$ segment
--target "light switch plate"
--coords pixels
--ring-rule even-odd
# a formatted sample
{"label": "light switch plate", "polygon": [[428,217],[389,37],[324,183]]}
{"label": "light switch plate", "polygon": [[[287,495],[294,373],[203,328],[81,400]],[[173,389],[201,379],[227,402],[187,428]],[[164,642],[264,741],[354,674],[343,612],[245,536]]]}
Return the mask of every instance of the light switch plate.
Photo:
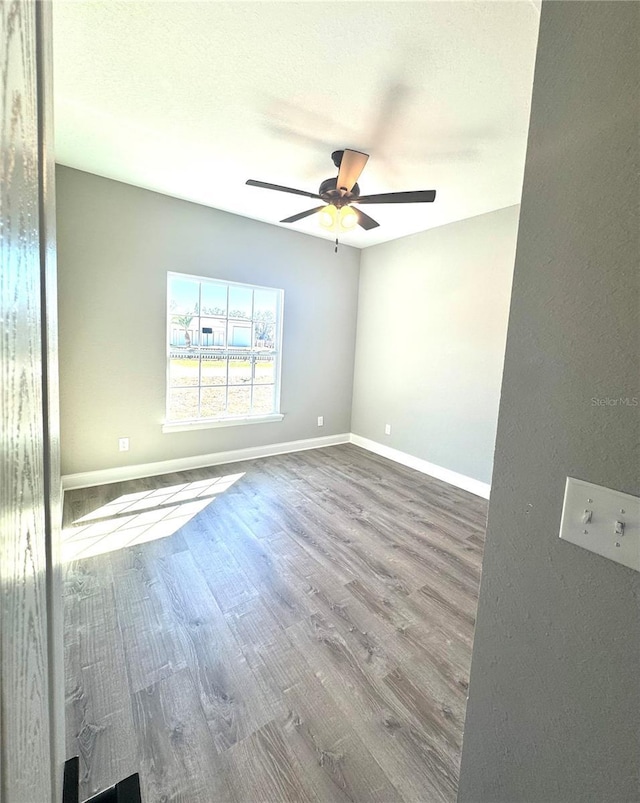
{"label": "light switch plate", "polygon": [[640,498],[574,478],[568,477],[566,482],[565,495],[559,537],[609,559],[640,572]]}

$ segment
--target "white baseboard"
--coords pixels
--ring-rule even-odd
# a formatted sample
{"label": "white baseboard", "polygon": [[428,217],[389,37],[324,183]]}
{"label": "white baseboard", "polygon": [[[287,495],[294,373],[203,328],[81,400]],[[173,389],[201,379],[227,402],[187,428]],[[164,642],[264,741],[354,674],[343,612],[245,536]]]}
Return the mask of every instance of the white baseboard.
{"label": "white baseboard", "polygon": [[144,464],[132,465],[66,475],[61,478],[63,490],[84,488],[211,466],[318,448],[347,443],[351,443],[367,450],[489,500],[490,485],[458,473],[396,449],[352,433],[341,434],[279,443],[262,446],[173,459]]}
{"label": "white baseboard", "polygon": [[352,433],[349,441],[353,444],[440,480],[470,492],[483,498],[489,499],[491,486],[488,484],[437,465],[404,452]]}
{"label": "white baseboard", "polygon": [[331,446],[350,442],[350,433],[341,434],[279,443],[262,446],[194,456],[143,464],[133,465],[66,475],[62,477],[62,486],[64,490],[83,488],[188,470],[288,453]]}

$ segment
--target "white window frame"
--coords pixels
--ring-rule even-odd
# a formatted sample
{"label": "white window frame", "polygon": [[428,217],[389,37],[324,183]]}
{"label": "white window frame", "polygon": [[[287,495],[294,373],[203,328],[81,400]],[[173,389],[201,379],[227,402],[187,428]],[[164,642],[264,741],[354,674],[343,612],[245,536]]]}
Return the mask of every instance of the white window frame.
{"label": "white window frame", "polygon": [[[165,392],[166,410],[162,430],[165,433],[241,425],[282,421],[284,417],[280,410],[284,289],[231,281],[205,276],[168,271],[166,289],[166,317],[165,321],[166,341],[166,371]],[[209,417],[203,417],[187,420],[169,420],[169,410],[171,386],[170,371],[171,339],[171,320],[175,314],[169,309],[170,301],[169,288],[172,277],[204,283],[220,285],[227,287],[241,287],[253,290],[264,290],[276,293],[277,300],[276,305],[275,337],[276,347],[274,353],[274,412],[267,414]],[[252,315],[252,345],[247,349],[247,353],[253,356],[256,352],[253,345],[253,313]],[[198,304],[199,312],[202,308],[202,291],[200,286]],[[198,341],[198,354],[200,353],[202,332],[200,330]],[[230,321],[227,309],[225,324],[227,331]],[[199,381],[198,387],[199,393],[204,386]],[[227,345],[225,351],[228,352],[231,348]]]}

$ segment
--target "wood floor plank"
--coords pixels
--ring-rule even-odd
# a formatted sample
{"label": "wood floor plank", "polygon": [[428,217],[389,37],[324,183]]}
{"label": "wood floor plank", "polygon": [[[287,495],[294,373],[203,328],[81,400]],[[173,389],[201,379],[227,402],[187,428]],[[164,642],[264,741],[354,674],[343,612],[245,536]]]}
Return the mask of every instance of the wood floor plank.
{"label": "wood floor plank", "polygon": [[261,679],[265,686],[280,694],[309,677],[313,673],[302,653],[294,648],[287,634],[259,597],[238,606],[225,614],[225,618],[255,676]]}
{"label": "wood floor plank", "polygon": [[400,565],[391,547],[367,537],[370,526],[362,520],[357,521],[352,514],[339,510],[329,510],[332,505],[329,497],[317,496],[314,501],[308,501],[296,508],[295,512],[289,511],[283,530],[308,548],[312,548],[316,554],[332,564],[335,571],[343,572],[348,569],[347,581],[359,576],[373,577],[376,581],[393,590],[409,593],[422,585],[422,577],[412,566]]}
{"label": "wood floor plank", "polygon": [[420,801],[451,801],[455,799],[457,779],[457,764],[452,764],[442,746],[428,734],[414,715],[391,692],[381,679],[368,672],[334,628],[329,627],[319,628],[317,620],[313,623],[303,622],[288,627],[288,633],[298,648],[306,654],[307,660],[316,667],[316,674],[351,723],[367,748],[405,800]]}
{"label": "wood floor plank", "polygon": [[300,620],[311,612],[304,595],[299,593],[297,586],[288,570],[277,554],[252,534],[248,527],[238,518],[231,514],[234,524],[233,535],[227,538],[224,544],[244,573],[251,581],[266,605],[284,626]]}
{"label": "wood floor plank", "polygon": [[246,475],[240,479],[233,488],[237,492],[227,499],[232,507],[234,514],[240,518],[256,537],[261,538],[274,534],[280,530],[279,522],[272,516],[264,502],[264,496],[246,479]]}
{"label": "wood floor plank", "polygon": [[470,650],[466,643],[452,636],[453,628],[443,628],[443,620],[430,617],[425,605],[415,604],[415,593],[409,596],[401,595],[379,599],[361,580],[357,586],[348,583],[347,588],[352,591],[372,610],[380,615],[375,629],[387,653],[396,657],[398,666],[409,668],[412,674],[418,670],[420,681],[434,698],[443,701],[443,705],[457,712],[464,709],[468,687],[469,658]]}
{"label": "wood floor plank", "polygon": [[318,564],[313,568],[308,566],[304,549],[292,541],[287,541],[287,548],[279,546],[279,552],[285,555],[285,561],[293,574],[299,573],[301,587],[318,612],[309,617],[310,621],[329,622],[339,630],[342,636],[370,671],[385,674],[397,664],[386,652],[383,641],[379,634],[379,627],[375,616],[342,584],[333,577],[331,573]]}
{"label": "wood floor plank", "polygon": [[304,770],[288,745],[282,730],[276,723],[271,722],[229,751],[228,759],[235,798],[240,803],[265,803],[279,801],[290,803],[321,803],[311,789],[308,788],[304,778]]}
{"label": "wood floor plank", "polygon": [[197,526],[192,521],[184,530],[184,537],[193,555],[197,555],[198,563],[209,587],[222,611],[226,611],[247,600],[258,596],[258,591],[226,547],[224,542],[225,538],[217,535],[211,525],[212,520],[219,526],[220,516],[216,510],[207,509],[198,517]]}
{"label": "wood floor plank", "polygon": [[228,784],[228,776],[223,756],[216,756],[212,741],[189,671],[185,669],[133,694],[133,715],[137,737],[137,755],[140,772],[144,780],[144,801],[179,801],[183,803],[207,803],[232,800],[233,796]]}
{"label": "wood floor plank", "polygon": [[80,755],[85,797],[139,769],[145,802],[261,803],[375,801],[382,803],[451,803],[455,800],[486,517],[486,501],[351,445],[344,445],[68,492],[65,499],[65,525],[80,550],[84,534],[94,556],[68,564],[66,601],[67,737],[69,755]]}
{"label": "wood floor plank", "polygon": [[146,554],[138,549],[124,549],[104,556],[110,562],[114,579],[114,602],[122,635],[128,673],[130,690],[136,692],[184,668],[186,663],[176,639],[176,634],[169,613],[162,603],[158,578],[149,572],[147,563],[142,556]]}
{"label": "wood floor plank", "polygon": [[411,598],[418,600],[424,605],[428,616],[432,617],[438,615],[443,622],[453,623],[457,632],[463,637],[467,636],[471,645],[475,624],[475,614],[465,609],[464,598],[461,603],[450,594],[446,594],[433,585],[425,584]]}
{"label": "wood floor plank", "polygon": [[289,708],[289,713],[283,727],[288,742],[305,770],[306,777],[320,799],[337,803],[344,801],[360,801],[364,803],[392,803],[401,799],[399,792],[393,785],[346,720],[344,715],[318,680],[314,678],[288,690],[285,695]]}
{"label": "wood floor plank", "polygon": [[200,702],[201,707],[212,734],[216,751],[220,753],[248,736],[283,712],[284,706],[281,696],[274,693],[269,694],[256,680],[242,652],[190,552],[185,552],[165,557],[159,561],[161,574],[167,591],[167,604],[171,607],[176,629]]}
{"label": "wood floor plank", "polygon": [[[401,558],[413,567],[414,575],[423,576],[422,568],[434,566],[444,573],[460,578],[472,591],[477,589],[480,577],[480,566],[478,562],[464,553],[462,548],[455,543],[425,529],[417,534],[403,527],[396,521],[391,521],[380,511],[366,515],[367,533],[372,539],[379,540],[396,553],[396,560]],[[418,580],[418,586],[422,585]]]}
{"label": "wood floor plank", "polygon": [[397,668],[384,678],[384,682],[388,685],[395,695],[420,723],[423,729],[444,749],[449,748],[450,758],[453,765],[457,761],[461,744],[460,735],[453,726],[454,722],[446,705],[439,705],[434,697],[420,689],[411,680],[403,669]]}
{"label": "wood floor plank", "polygon": [[[308,469],[300,475],[304,482],[303,488],[338,494],[351,512],[360,516],[369,507],[387,514],[393,521],[399,517],[406,521],[416,518],[423,524],[455,540],[462,540],[467,534],[482,532],[485,524],[484,519],[466,511],[466,506],[447,500],[448,491],[444,488],[438,493],[437,502],[430,505],[428,515],[422,503],[417,503],[414,489],[405,482],[390,480],[389,473],[376,480],[375,474],[355,472],[347,465],[337,465],[328,462],[310,475]],[[290,472],[296,472],[296,467],[289,467]],[[291,463],[295,466],[295,459]]]}
{"label": "wood floor plank", "polygon": [[388,593],[385,588],[382,593],[372,584],[361,578],[356,578],[346,584],[345,588],[357,599],[375,615],[395,628],[402,630],[406,628],[413,620],[407,617],[402,601],[406,595]]}
{"label": "wood floor plank", "polygon": [[84,799],[135,771],[135,742],[124,651],[114,605],[112,576],[97,557],[68,564],[65,581],[65,663],[67,755],[80,757],[80,790]]}

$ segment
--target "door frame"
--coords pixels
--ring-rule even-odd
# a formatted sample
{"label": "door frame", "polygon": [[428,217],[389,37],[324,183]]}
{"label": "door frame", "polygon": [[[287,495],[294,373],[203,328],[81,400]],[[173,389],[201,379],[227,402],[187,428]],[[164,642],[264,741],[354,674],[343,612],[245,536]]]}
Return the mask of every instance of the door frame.
{"label": "door frame", "polygon": [[0,9],[0,99],[3,107],[0,123],[0,213],[3,235],[0,251],[0,501],[0,795],[4,803],[60,801],[65,753],[62,571],[61,560],[61,512],[56,273],[55,170],[53,139],[52,9],[50,0],[5,0]]}

